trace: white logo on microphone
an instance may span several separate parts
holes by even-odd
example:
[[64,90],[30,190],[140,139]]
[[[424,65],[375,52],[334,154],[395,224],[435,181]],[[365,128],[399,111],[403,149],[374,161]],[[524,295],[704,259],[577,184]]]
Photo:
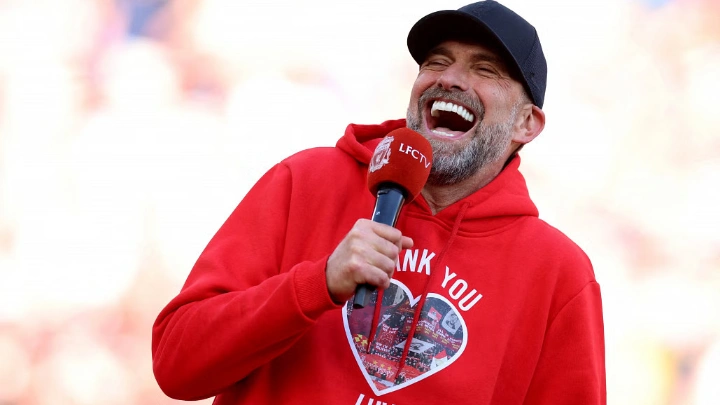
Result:
[[376,148],[370,162],[369,169],[370,172],[374,172],[382,168],[385,164],[389,163],[389,159],[391,151],[390,148],[390,144],[393,142],[394,138],[393,136],[386,136]]

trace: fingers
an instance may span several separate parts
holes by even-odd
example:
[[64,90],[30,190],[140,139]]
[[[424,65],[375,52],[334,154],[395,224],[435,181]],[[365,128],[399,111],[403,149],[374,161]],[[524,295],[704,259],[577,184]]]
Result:
[[379,288],[388,288],[393,273],[401,250],[412,247],[413,241],[398,230],[389,226],[364,219],[357,221],[329,258],[326,267],[326,275],[328,291],[335,302],[341,303],[352,297],[358,284],[369,284]]
[[409,249],[414,245],[414,241],[410,238],[406,236],[403,236],[401,240],[401,244],[399,246],[400,250]]
[[412,247],[414,243],[412,239],[403,235],[398,229],[382,224],[370,221],[369,223],[375,233],[382,238],[394,245],[398,249],[393,249],[386,245],[382,247],[378,246],[378,250],[382,248],[385,255],[392,258],[394,262],[398,257],[400,251],[404,249],[408,249]]

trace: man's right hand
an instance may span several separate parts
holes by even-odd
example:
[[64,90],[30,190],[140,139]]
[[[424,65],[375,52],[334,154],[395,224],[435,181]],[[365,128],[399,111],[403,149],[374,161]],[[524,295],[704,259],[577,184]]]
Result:
[[410,248],[414,245],[412,239],[403,235],[399,230],[390,226],[366,219],[359,219],[329,257],[326,267],[326,278],[328,290],[333,301],[340,304],[345,302],[354,295],[356,288],[359,284],[369,284],[381,289],[388,288],[401,250]]

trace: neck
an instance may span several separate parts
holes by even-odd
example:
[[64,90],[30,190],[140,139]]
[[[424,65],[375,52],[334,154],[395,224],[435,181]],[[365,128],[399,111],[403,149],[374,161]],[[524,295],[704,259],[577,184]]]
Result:
[[458,201],[474,193],[492,181],[500,172],[504,168],[503,160],[482,168],[475,174],[467,179],[452,185],[442,185],[426,184],[421,193],[428,204],[433,214],[434,215]]

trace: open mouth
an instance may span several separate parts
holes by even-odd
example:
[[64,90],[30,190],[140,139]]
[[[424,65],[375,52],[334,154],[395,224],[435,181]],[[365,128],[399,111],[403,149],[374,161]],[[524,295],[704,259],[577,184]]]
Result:
[[456,138],[460,137],[472,129],[475,123],[475,115],[469,111],[466,107],[449,101],[435,100],[431,102],[430,113],[427,117],[427,126],[433,133],[441,137],[450,138]]

